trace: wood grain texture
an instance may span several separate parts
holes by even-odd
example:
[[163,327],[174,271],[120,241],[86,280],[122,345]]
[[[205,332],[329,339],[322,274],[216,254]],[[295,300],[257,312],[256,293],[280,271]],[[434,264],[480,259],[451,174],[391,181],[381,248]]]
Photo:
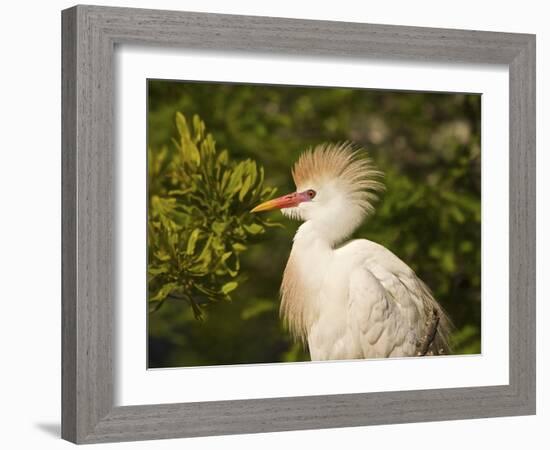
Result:
[[[63,390],[62,437],[73,442],[84,443],[261,432],[527,414],[535,413],[535,39],[533,35],[319,21],[86,6],[79,6],[63,11],[62,101],[63,243],[62,319]],[[510,70],[510,384],[502,386],[231,401],[113,407],[113,319],[115,312],[114,283],[117,269],[113,247],[116,198],[113,166],[116,160],[113,118],[113,56],[115,44],[142,44],[208,50],[264,53],[305,58],[313,56],[354,59],[372,58],[459,63],[506,64]]]
[[76,312],[77,305],[76,276],[77,259],[76,254],[76,104],[76,62],[77,58],[76,47],[76,10],[72,9],[63,14],[62,20],[62,139],[62,294],[62,435],[67,439],[76,441],[76,361],[77,357]]
[[510,172],[509,197],[510,219],[509,223],[510,245],[509,291],[510,295],[510,385],[517,389],[517,394],[525,403],[525,407],[530,407],[535,411],[536,377],[536,316],[535,312],[536,300],[536,172],[536,146],[535,39],[532,39],[519,53],[509,65],[510,79]]

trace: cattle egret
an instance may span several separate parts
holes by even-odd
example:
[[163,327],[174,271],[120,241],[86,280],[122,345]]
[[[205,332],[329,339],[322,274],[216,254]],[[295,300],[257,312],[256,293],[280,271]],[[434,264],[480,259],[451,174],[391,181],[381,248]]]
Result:
[[374,209],[373,202],[384,187],[380,180],[382,175],[361,150],[348,143],[340,144],[324,144],[302,153],[292,170],[296,192],[259,204],[252,212],[280,209],[285,216],[303,221],[296,233],[281,285],[281,315],[294,338],[308,346],[312,360],[324,360],[397,357],[447,353],[448,318],[427,287],[409,267],[389,250],[374,242],[364,239],[345,241]]

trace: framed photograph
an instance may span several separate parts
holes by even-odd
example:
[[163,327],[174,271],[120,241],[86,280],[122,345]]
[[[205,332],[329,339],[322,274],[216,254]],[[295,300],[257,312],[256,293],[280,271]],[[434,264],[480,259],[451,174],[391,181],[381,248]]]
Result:
[[62,437],[76,444],[535,414],[535,39],[534,35],[87,6],[76,6],[62,12],[63,158]]

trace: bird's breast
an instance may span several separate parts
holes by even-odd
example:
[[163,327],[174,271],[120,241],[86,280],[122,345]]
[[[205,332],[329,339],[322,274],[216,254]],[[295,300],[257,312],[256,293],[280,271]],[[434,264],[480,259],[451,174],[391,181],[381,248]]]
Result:
[[319,315],[320,309],[320,294],[331,263],[332,256],[330,250],[322,246],[318,246],[313,243],[307,247],[295,242],[285,269],[281,286],[281,314],[291,333],[297,338],[305,341],[313,324]]
[[349,359],[356,356],[355,342],[349,337],[347,300],[348,296],[350,268],[346,265],[349,261],[335,257],[335,250],[326,251],[311,245],[306,249],[299,246],[294,246],[285,270],[281,291],[282,296],[281,313],[291,332],[295,337],[307,343],[313,360],[340,359]]

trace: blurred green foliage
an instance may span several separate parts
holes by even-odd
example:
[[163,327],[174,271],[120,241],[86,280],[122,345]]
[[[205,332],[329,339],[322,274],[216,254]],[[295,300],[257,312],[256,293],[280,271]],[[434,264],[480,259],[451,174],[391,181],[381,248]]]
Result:
[[[377,205],[377,212],[354,235],[381,243],[410,265],[429,286],[450,315],[456,328],[453,338],[455,353],[480,353],[481,323],[481,158],[480,153],[481,99],[480,95],[424,93],[354,89],[181,82],[150,80],[148,84],[148,147],[172,157],[178,148],[166,145],[179,131],[173,119],[178,110],[188,117],[198,114],[205,122],[218,147],[230,149],[231,161],[253,160],[265,168],[265,185],[277,187],[282,193],[294,191],[290,168],[303,149],[323,142],[349,140],[364,147],[385,175],[386,192]],[[262,243],[248,242],[247,250],[239,254],[241,274],[246,275],[231,294],[233,301],[210,302],[205,309],[206,320],[197,321],[192,309],[182,302],[170,301],[149,316],[149,367],[164,367],[308,360],[308,355],[300,346],[291,342],[278,317],[278,290],[297,224],[275,212],[266,216],[284,224],[284,228],[272,228],[261,236]],[[149,186],[149,201],[163,189],[153,177]],[[176,241],[186,248],[192,230],[187,228]],[[212,232],[211,227],[203,226],[204,236]],[[243,211],[242,220],[255,220]]]

